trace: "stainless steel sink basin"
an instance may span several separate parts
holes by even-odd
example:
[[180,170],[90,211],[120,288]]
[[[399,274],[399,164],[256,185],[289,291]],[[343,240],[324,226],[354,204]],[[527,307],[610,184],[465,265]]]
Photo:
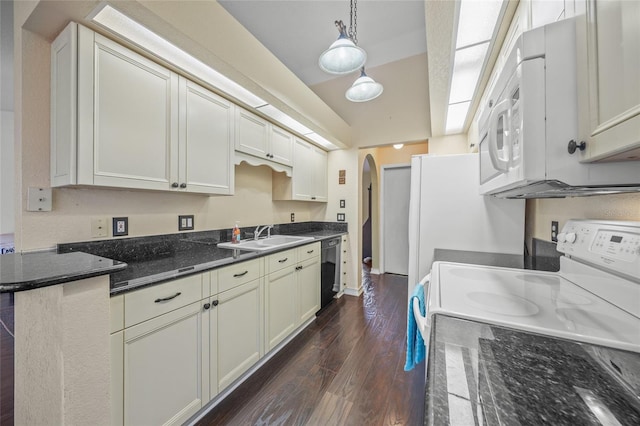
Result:
[[286,235],[275,235],[267,238],[256,240],[246,240],[239,243],[235,244],[229,242],[225,243],[219,243],[218,247],[222,248],[249,251],[264,251],[277,249],[295,245],[301,242],[314,240],[313,237],[294,236]]

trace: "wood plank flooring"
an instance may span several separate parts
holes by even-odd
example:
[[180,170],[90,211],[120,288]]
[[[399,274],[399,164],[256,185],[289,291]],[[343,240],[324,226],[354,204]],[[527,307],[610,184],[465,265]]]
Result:
[[424,395],[424,362],[408,373],[403,370],[405,359],[407,303],[407,277],[392,275],[372,275],[364,280],[364,295],[357,297],[344,296],[327,307],[314,322],[201,420],[199,426],[224,425],[423,425]]

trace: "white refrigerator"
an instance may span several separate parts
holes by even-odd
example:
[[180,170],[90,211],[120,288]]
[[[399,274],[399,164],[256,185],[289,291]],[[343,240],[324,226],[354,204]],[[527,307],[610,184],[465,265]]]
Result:
[[408,296],[412,295],[415,285],[430,271],[435,248],[513,254],[523,254],[524,248],[525,200],[501,199],[479,195],[479,164],[478,153],[454,155],[420,155],[412,157],[409,215],[409,281]]

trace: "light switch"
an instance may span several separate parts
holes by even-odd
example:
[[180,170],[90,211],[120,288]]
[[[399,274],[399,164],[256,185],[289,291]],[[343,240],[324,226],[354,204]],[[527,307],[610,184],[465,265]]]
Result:
[[51,188],[47,188],[29,187],[28,190],[27,207],[27,211],[52,211],[52,192]]

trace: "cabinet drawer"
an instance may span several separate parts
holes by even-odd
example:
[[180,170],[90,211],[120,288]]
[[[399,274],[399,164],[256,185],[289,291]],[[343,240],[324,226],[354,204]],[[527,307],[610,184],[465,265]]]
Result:
[[274,254],[267,256],[266,261],[267,273],[271,273],[291,265],[297,263],[297,250],[296,248],[284,251]]
[[261,258],[249,261],[243,262],[225,267],[218,270],[218,291],[221,292],[226,291],[237,286],[261,277],[260,266]]
[[320,242],[309,244],[297,248],[297,261],[299,262],[316,257],[320,255]]
[[129,293],[124,294],[125,328],[171,311],[202,299],[202,274],[198,274]]

